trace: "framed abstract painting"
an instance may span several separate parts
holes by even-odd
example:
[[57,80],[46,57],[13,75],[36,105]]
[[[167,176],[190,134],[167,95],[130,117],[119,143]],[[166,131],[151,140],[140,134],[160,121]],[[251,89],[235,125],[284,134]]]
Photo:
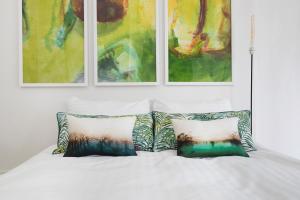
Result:
[[86,0],[19,0],[20,4],[20,49],[19,54],[20,58],[19,65],[20,65],[19,74],[20,85],[26,87],[38,87],[73,86],[87,86],[87,44],[86,7]]
[[188,4],[186,0],[166,0],[166,31],[165,35],[166,41],[166,64],[165,77],[167,85],[231,85],[233,81],[232,70],[232,60],[231,21],[231,0],[188,0]]
[[141,85],[156,85],[158,76],[157,63],[157,19],[156,14],[157,8],[157,4],[156,0],[94,0],[95,16],[94,23],[96,27],[94,39],[95,47],[95,63],[94,78],[96,86],[118,86]]

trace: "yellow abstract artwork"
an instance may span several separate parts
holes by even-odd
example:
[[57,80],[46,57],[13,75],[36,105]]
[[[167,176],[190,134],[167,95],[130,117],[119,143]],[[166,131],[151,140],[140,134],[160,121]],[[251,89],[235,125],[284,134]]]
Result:
[[85,71],[85,50],[84,11],[84,0],[22,0],[22,64],[22,77],[21,77],[23,84],[83,84],[87,81]]

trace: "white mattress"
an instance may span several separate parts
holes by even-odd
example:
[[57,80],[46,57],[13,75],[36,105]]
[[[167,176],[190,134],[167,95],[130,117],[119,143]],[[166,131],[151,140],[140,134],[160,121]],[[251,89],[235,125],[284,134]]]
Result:
[[15,169],[0,177],[0,200],[7,200],[118,200],[123,199],[156,200],[182,200],[199,199],[242,200],[246,199],[257,200],[275,200],[300,199],[300,162],[265,150],[250,153],[251,158],[233,157],[227,157],[208,159],[189,159],[177,157],[175,151],[169,151],[157,153],[140,152],[138,157],[96,157],[74,158],[64,158],[59,155],[50,155],[54,147],[50,147]]

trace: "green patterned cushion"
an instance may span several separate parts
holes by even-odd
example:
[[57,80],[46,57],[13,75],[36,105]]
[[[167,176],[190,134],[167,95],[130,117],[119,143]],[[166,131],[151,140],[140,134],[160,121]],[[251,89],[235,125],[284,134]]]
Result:
[[[148,114],[144,114],[136,115],[137,119],[134,127],[133,134],[133,140],[136,152],[137,151],[153,151],[153,121],[152,114],[150,113]],[[57,147],[53,152],[53,154],[58,154],[65,153],[66,147],[67,149],[69,139],[68,126],[67,117],[67,113],[62,112],[58,112],[57,115],[58,128],[59,128]],[[89,118],[108,118],[112,117],[112,116],[94,115],[95,116],[90,115],[86,115],[68,114],[76,117]],[[119,116],[113,116],[114,117],[121,117]]]
[[169,114],[161,112],[153,112],[155,128],[154,133],[155,133],[154,142],[154,151],[175,150],[177,149],[177,143],[171,119],[179,119],[196,120],[205,121],[228,118],[238,117],[239,121],[238,126],[242,144],[243,147],[247,152],[256,150],[254,143],[252,139],[251,127],[250,116],[251,116],[250,111],[230,111],[228,112],[206,113],[201,113],[199,114],[195,113],[183,114]]

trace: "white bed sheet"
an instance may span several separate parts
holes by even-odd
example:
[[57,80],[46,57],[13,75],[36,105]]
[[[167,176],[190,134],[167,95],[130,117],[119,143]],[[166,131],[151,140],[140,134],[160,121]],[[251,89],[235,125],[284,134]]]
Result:
[[260,148],[257,152],[250,153],[251,158],[233,157],[225,157],[209,159],[188,159],[176,156],[175,151],[169,151],[157,153],[140,152],[138,157],[95,157],[73,158],[64,158],[60,155],[51,155],[54,146],[47,149],[15,169],[5,174],[0,177],[0,200],[118,200],[122,199],[157,200],[189,200],[193,199],[226,200],[259,200],[279,200],[300,199],[300,162]]

